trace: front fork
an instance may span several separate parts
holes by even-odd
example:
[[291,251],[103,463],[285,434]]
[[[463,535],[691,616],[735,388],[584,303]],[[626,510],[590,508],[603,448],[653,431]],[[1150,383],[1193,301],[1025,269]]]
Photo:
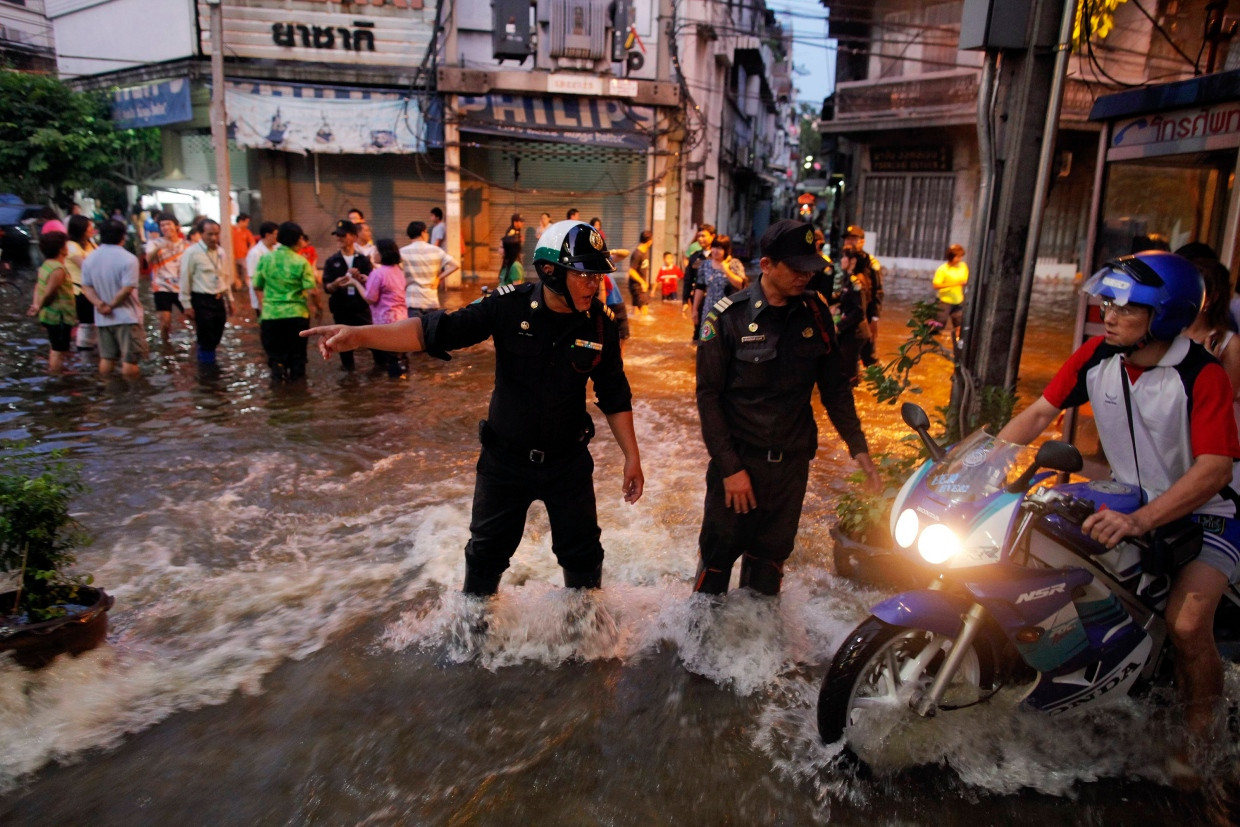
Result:
[[944,693],[955,675],[964,657],[971,647],[981,629],[986,610],[980,604],[974,603],[963,618],[962,629],[955,639],[943,665],[938,672],[929,691],[915,701],[914,710],[920,717],[934,717]]

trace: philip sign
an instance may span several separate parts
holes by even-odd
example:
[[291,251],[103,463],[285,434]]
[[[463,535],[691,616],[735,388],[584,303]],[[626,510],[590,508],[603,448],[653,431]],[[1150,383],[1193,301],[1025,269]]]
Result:
[[[367,66],[417,66],[425,54],[434,25],[435,3],[422,0],[221,0],[223,19],[225,54],[239,57]],[[211,53],[208,3],[197,0],[202,54]]]

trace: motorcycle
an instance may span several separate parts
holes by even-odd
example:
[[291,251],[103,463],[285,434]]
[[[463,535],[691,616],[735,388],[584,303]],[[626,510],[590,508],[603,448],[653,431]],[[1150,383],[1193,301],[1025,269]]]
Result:
[[[1050,440],[1037,449],[1010,443],[979,431],[946,451],[928,435],[929,419],[920,407],[906,402],[901,415],[926,446],[931,458],[900,488],[892,508],[891,527],[897,554],[932,567],[938,574],[928,588],[899,594],[872,607],[872,614],[849,634],[836,654],[819,694],[817,717],[821,740],[830,744],[879,726],[877,717],[910,713],[927,718],[984,702],[1006,685],[1025,686],[1018,703],[1053,716],[1096,707],[1171,678],[1171,647],[1163,614],[1174,568],[1163,564],[1166,549],[1183,558],[1202,534],[1191,519],[1160,544],[1134,537],[1108,549],[1081,531],[1082,520],[1103,507],[1129,513],[1142,505],[1139,488],[1113,481],[1065,482],[1052,478],[1078,472],[1084,463],[1076,447]],[[1240,593],[1233,584],[1225,594],[1215,618],[1216,639],[1232,647],[1240,638]]]

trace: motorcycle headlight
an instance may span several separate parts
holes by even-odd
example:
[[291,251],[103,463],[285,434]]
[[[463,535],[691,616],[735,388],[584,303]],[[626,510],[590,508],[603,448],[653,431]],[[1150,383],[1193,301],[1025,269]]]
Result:
[[919,528],[919,520],[915,511],[910,508],[903,511],[899,516],[895,525],[894,534],[894,539],[901,548],[910,548],[916,539]]
[[945,562],[962,550],[961,542],[954,532],[945,525],[936,523],[928,526],[922,531],[918,544],[919,554],[930,564],[937,565]]

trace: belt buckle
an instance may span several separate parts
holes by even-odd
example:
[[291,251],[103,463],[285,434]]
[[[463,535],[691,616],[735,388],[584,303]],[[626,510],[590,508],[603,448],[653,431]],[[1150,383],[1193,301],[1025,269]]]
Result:
[[768,449],[766,459],[770,463],[777,463],[782,462],[782,450]]
[[545,460],[545,451],[534,449],[529,452],[528,458],[531,463],[542,464]]

